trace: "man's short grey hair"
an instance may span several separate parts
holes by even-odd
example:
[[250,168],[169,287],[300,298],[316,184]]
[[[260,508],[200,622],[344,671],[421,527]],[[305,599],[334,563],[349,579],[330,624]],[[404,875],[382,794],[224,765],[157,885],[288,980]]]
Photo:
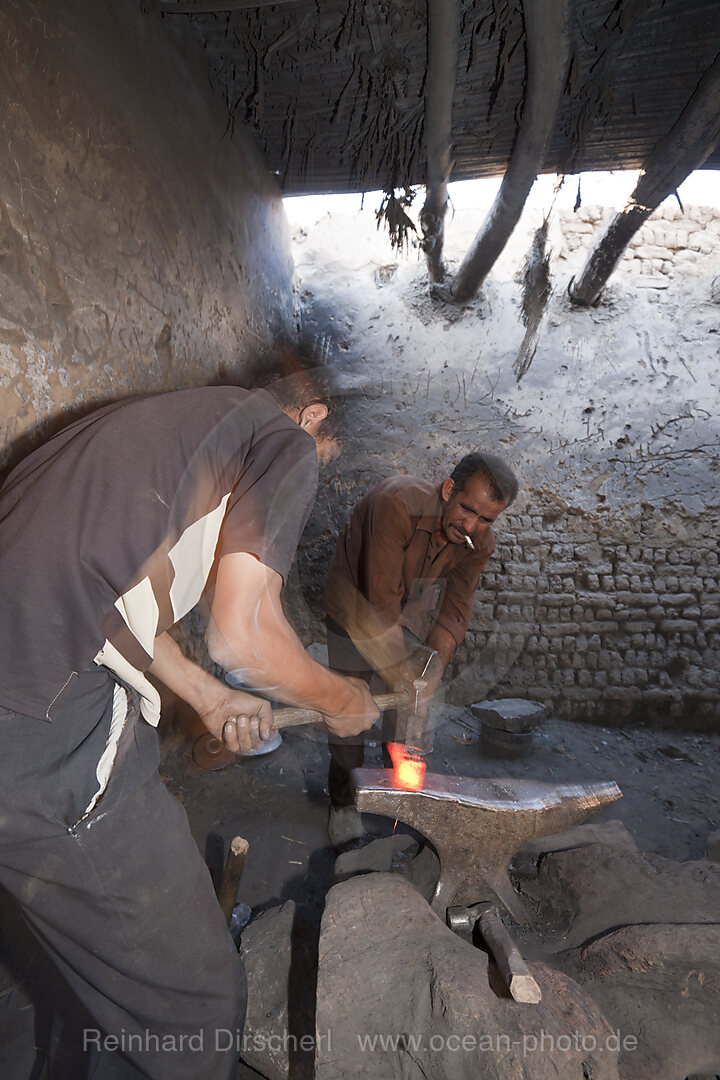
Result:
[[295,409],[301,410],[310,405],[318,403],[326,406],[329,414],[320,427],[319,434],[323,437],[337,437],[340,433],[342,418],[341,404],[334,384],[335,380],[333,368],[319,364],[315,358],[312,350],[301,344],[280,344],[247,367],[243,374],[241,385],[251,388],[262,388],[270,394],[282,410]]
[[478,451],[464,456],[456,466],[450,476],[456,491],[462,491],[473,476],[479,476],[485,481],[490,498],[496,502],[502,502],[509,506],[517,496],[519,485],[516,475],[503,459],[495,455]]

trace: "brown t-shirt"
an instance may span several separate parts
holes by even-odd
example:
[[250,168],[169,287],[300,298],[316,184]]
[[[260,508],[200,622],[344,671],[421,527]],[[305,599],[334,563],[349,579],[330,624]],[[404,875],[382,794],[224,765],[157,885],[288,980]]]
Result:
[[416,477],[401,475],[381,482],[371,489],[358,504],[339,536],[324,588],[323,603],[326,614],[347,629],[353,618],[353,597],[358,594],[368,602],[386,626],[400,623],[425,642],[434,624],[440,626],[461,643],[469,625],[474,595],[483,569],[495,549],[494,533],[490,527],[483,535],[482,545],[473,551],[465,545],[437,543],[435,535],[440,526],[442,507],[439,485]]
[[152,664],[154,639],[190,610],[201,596],[215,557],[230,552],[249,552],[285,578],[314,499],[317,482],[315,441],[281,412],[266,392],[230,387],[205,387],[122,401],[102,408],[74,423],[30,455],[11,473],[0,492],[0,705],[31,716],[52,720],[74,678],[96,660],[142,694],[145,719],[158,721],[158,697],[142,674]]

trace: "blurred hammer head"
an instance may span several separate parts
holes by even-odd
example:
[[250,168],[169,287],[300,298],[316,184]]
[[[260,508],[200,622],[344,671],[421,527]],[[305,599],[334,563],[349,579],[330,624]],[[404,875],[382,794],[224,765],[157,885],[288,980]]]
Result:
[[[412,707],[398,709],[396,724],[396,741],[387,744],[393,763],[393,775],[397,786],[403,790],[416,791],[422,788],[427,767],[426,756],[431,752],[434,742],[434,718],[431,714],[429,698],[422,698],[428,684],[426,677],[438,655],[436,651],[418,642],[410,655],[409,663],[417,669],[419,675],[413,680],[414,700]],[[406,642],[412,635],[406,635]]]
[[407,631],[404,635],[408,654],[408,662],[413,675],[412,686],[414,693],[414,705],[409,709],[399,711],[397,732],[398,740],[404,742],[407,751],[411,751],[417,756],[427,755],[432,751],[434,743],[434,719],[430,707],[430,699],[424,694],[432,677],[432,667],[439,662],[438,652],[420,641]]

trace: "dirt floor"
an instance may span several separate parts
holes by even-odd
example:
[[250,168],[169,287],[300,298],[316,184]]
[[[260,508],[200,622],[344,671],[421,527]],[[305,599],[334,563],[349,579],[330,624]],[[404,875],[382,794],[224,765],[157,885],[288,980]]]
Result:
[[[547,720],[526,755],[517,759],[491,755],[480,750],[479,725],[469,710],[446,705],[441,710],[430,770],[470,777],[537,778],[551,783],[617,781],[624,798],[605,812],[605,816],[622,819],[641,849],[679,860],[704,858],[706,834],[718,828],[720,819],[717,777],[720,770],[720,735],[696,735],[638,727],[617,729]],[[168,754],[162,769],[171,791],[184,803],[197,843],[213,872],[221,870],[222,846],[238,833],[246,837],[251,845],[239,897],[257,910],[291,899],[321,910],[325,886],[331,879],[333,860],[326,836],[327,805],[326,778],[328,755],[322,728],[304,727],[284,731],[282,746],[271,754],[253,759],[240,759],[219,772],[201,773],[194,765],[185,747]],[[379,743],[370,743],[365,763],[370,767],[381,767]],[[380,820],[372,822],[382,832]]]
[[[678,731],[658,732],[646,727],[616,729],[547,719],[527,755],[517,759],[490,756],[482,751],[478,725],[470,710],[446,705],[439,712],[435,749],[429,766],[433,771],[471,777],[533,778],[558,783],[616,780],[624,798],[596,818],[619,818],[631,832],[641,851],[653,851],[675,860],[704,858],[707,834],[720,826],[720,816],[717,778],[720,771],[720,735],[691,735]],[[322,914],[324,897],[332,882],[334,856],[326,838],[328,745],[321,729],[306,727],[285,731],[280,749],[264,757],[240,760],[215,773],[199,773],[184,746],[166,756],[163,771],[171,790],[184,802],[196,840],[214,874],[218,876],[229,840],[238,833],[249,839],[250,849],[238,897],[253,907],[253,914],[291,898],[310,924],[317,925]],[[394,822],[386,818],[368,818],[371,830],[381,836],[391,833]],[[365,759],[369,767],[381,767],[380,744],[371,742]],[[237,1078],[250,1078],[258,1074],[241,1064]]]
[[[641,849],[679,860],[704,858],[706,835],[719,827],[720,735],[698,735],[639,727],[616,729],[547,719],[526,756],[519,758],[491,757],[481,751],[478,723],[469,710],[445,705],[440,710],[431,770],[471,777],[530,777],[556,783],[616,780],[624,798],[601,815],[622,819]],[[333,856],[326,835],[327,808],[326,781],[328,751],[322,730],[305,726],[284,732],[282,745],[268,756],[238,760],[218,772],[200,772],[190,757],[190,742],[173,739],[167,746],[161,772],[170,788],[186,808],[196,842],[217,880],[229,839],[241,833],[251,845],[238,896],[257,912],[293,898],[310,922],[317,925],[332,878]],[[33,1063],[33,1005],[27,986],[4,965],[0,967],[0,1042],[3,1080],[28,1080]],[[371,742],[365,764],[380,768],[380,746]],[[370,823],[379,834],[391,832],[394,822],[377,817]],[[239,1077],[257,1075],[242,1065]]]

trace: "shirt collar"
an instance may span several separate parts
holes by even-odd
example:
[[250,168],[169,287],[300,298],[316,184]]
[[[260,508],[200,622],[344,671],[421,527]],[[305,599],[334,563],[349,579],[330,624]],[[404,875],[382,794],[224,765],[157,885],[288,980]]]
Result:
[[418,522],[417,528],[432,534],[440,528],[440,523],[442,515],[442,501],[440,495],[440,484],[429,496],[427,500],[422,507],[422,512]]

